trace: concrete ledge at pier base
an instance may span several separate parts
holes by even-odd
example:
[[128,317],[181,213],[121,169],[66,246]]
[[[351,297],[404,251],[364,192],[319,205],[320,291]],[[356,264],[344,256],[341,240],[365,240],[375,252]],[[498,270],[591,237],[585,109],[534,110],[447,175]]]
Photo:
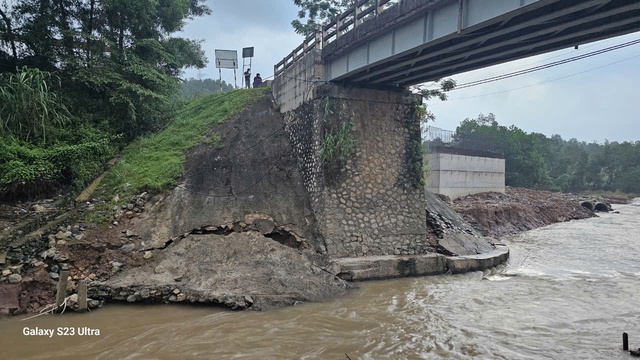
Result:
[[407,255],[401,256],[392,255],[351,258],[339,258],[334,260],[340,267],[339,277],[348,281],[354,281],[375,280],[406,277],[436,275],[484,270],[498,265],[506,261],[510,255],[507,246],[496,246],[495,250],[483,254],[451,257],[438,254]]
[[340,267],[339,277],[348,281],[355,281],[383,279],[414,276],[435,275],[446,272],[446,260],[442,255],[435,254],[431,254],[404,256],[391,255],[385,256],[375,256],[352,258],[339,258],[335,260]]
[[475,255],[471,255],[451,257],[446,257],[446,265],[448,270],[453,274],[475,271],[480,271],[494,267],[506,261],[509,256],[509,250],[507,246],[503,245],[495,245],[497,249],[486,253]]

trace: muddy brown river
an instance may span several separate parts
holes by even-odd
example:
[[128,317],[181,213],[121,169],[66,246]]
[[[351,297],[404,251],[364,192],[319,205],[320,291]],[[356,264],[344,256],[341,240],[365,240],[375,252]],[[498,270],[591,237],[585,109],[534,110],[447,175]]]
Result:
[[502,240],[512,249],[508,264],[491,272],[358,283],[358,288],[325,303],[306,304],[265,312],[233,312],[221,308],[176,306],[129,306],[108,304],[105,308],[83,315],[42,316],[34,319],[14,318],[0,320],[0,359],[348,359],[514,359],[631,359],[630,355],[622,350],[622,332],[628,332],[631,348],[640,348],[640,199],[633,204],[613,206],[620,214],[602,214],[596,218],[553,225]]

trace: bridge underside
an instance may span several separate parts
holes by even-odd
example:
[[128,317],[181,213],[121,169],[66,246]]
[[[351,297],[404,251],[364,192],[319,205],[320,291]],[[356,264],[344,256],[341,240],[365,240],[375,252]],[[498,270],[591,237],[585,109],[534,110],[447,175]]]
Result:
[[[640,31],[640,0],[542,0],[536,1],[482,21],[477,21],[492,11],[491,6],[509,6],[514,0],[503,0],[492,2],[465,0],[439,3],[444,4],[429,11],[384,34],[377,34],[338,53],[322,53],[328,67],[328,80],[368,87],[405,87],[480,68],[629,33]],[[443,28],[455,27],[459,29],[442,36],[436,37]],[[408,42],[420,43],[416,46],[397,53]],[[389,56],[379,60],[379,51],[388,52]],[[390,49],[381,49],[382,43],[389,43]],[[455,21],[452,26],[447,19]]]

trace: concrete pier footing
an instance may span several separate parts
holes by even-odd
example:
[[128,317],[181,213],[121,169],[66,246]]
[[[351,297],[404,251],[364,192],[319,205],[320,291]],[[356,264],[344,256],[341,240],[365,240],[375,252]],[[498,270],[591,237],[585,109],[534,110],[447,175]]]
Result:
[[462,273],[466,272],[486,270],[506,262],[509,256],[509,250],[507,246],[501,245],[496,245],[496,249],[490,252],[476,255],[456,256],[447,256],[436,253],[405,256],[397,256],[393,255],[335,259],[341,270],[339,276],[345,280],[352,281],[377,280],[413,276],[419,276]]

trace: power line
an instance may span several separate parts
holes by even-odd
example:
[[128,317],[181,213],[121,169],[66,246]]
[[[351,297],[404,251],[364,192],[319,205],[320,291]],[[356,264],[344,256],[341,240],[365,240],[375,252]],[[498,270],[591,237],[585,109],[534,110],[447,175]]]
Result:
[[639,39],[595,51],[565,59],[530,68],[525,69],[480,80],[459,84],[454,90],[462,89],[475,86],[497,81],[509,78],[534,72],[546,69],[568,63],[609,52],[630,46],[640,44],[640,39]]
[[[457,84],[453,91],[479,85],[506,79],[513,77],[530,73],[546,69],[568,63],[616,50],[638,44],[640,44],[640,39],[627,42],[584,54],[575,56],[565,59],[545,64],[508,73],[494,76],[473,81],[466,82],[461,84]],[[435,83],[427,87],[427,89],[434,89],[439,87],[439,84]],[[563,56],[565,54],[561,54],[555,57]],[[590,46],[590,47],[595,46],[595,44]]]
[[450,98],[447,100],[457,100],[474,98],[505,93],[518,90],[524,89],[559,80],[579,75],[609,66],[640,57],[640,55],[630,57],[590,69],[576,73],[556,78],[522,87],[517,88],[509,89],[502,91],[472,96],[455,98]]
[[[577,52],[573,48],[569,49],[559,50],[556,52],[562,52],[553,56],[532,61],[519,65],[521,66],[530,66],[534,64],[545,62],[550,60],[569,55],[570,52]],[[580,50],[583,50],[604,44],[606,42],[610,42],[616,38],[610,38],[603,40],[588,45],[580,46]],[[483,79],[489,74],[485,74],[482,76],[476,76],[471,78],[469,82],[472,82],[478,80]],[[504,71],[495,71],[490,74],[492,76],[498,76],[493,74],[500,74]],[[509,63],[497,65],[495,66],[505,65]]]

